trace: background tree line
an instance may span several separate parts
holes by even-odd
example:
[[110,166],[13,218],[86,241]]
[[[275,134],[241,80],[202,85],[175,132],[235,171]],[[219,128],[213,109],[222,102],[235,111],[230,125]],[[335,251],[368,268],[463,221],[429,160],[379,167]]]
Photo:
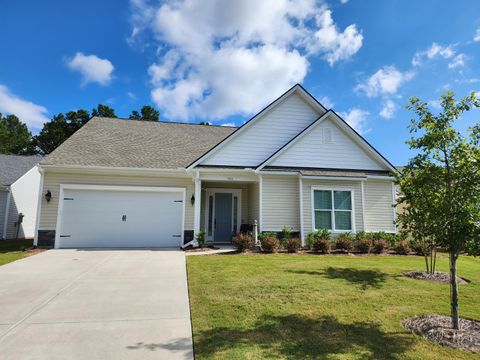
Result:
[[[113,118],[117,117],[113,108],[100,104],[90,112],[87,110],[82,109],[54,115],[50,121],[44,124],[40,132],[36,135],[32,135],[27,126],[23,121],[13,114],[7,115],[0,114],[0,154],[6,154],[27,155],[40,154],[45,155],[50,153],[90,120],[92,117],[108,117]],[[129,119],[149,121],[159,121],[159,111],[150,106],[144,105],[140,111],[134,110],[130,114]]]

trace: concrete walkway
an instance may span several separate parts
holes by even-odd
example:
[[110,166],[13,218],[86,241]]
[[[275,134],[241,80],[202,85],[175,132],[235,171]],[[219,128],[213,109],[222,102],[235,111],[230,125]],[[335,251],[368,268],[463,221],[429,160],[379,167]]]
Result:
[[185,260],[185,255],[182,251],[138,250],[51,250],[0,267],[0,359],[49,359],[193,359],[192,339]]

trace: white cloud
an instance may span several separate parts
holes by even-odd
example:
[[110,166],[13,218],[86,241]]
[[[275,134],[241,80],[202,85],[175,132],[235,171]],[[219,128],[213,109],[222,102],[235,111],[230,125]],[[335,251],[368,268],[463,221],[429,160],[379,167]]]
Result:
[[316,0],[267,0],[263,1],[249,0],[230,2],[219,0],[167,0],[156,6],[141,0],[132,0],[132,33],[128,42],[144,42],[143,35],[151,33],[150,40],[158,46],[158,60],[150,66],[148,71],[153,88],[151,94],[153,100],[169,118],[216,118],[236,114],[250,114],[257,111],[294,84],[303,81],[309,69],[309,58],[319,56],[333,66],[336,62],[350,58],[361,48],[363,37],[355,25],[351,25],[342,30],[334,23],[331,11]]
[[392,95],[396,94],[400,86],[411,79],[415,75],[411,72],[402,72],[398,70],[393,66],[386,66],[371,75],[365,82],[358,85],[355,89],[358,91],[362,91],[369,97],[375,97],[381,95]]
[[323,96],[319,101],[325,108],[330,109],[334,106],[334,104],[331,99],[327,96]]
[[440,100],[434,99],[436,100],[430,100],[428,103],[432,108],[437,109],[441,109],[441,104]]
[[136,100],[137,97],[136,97],[135,93],[131,92],[127,92],[127,94],[128,98],[132,101]]
[[101,85],[107,85],[112,79],[114,67],[109,60],[100,58],[95,55],[85,55],[81,52],[77,52],[74,57],[67,61],[67,65],[71,70],[80,72],[82,79],[82,84],[85,85],[91,82],[95,82]]
[[49,121],[47,109],[43,106],[31,102],[23,99],[14,94],[5,86],[0,84],[0,112],[6,114],[14,114],[22,121],[27,124],[28,127],[36,129],[40,129],[45,122]]
[[427,50],[415,53],[415,54],[412,60],[412,65],[417,66],[421,65],[425,59],[431,59],[440,57],[446,59],[452,58],[455,54],[454,45],[442,46],[434,42]]
[[382,117],[386,119],[391,119],[395,113],[397,109],[397,105],[391,100],[388,100],[384,102],[383,107],[379,114]]
[[448,68],[453,69],[457,68],[458,67],[463,67],[467,58],[468,57],[464,54],[462,53],[457,55],[456,55],[448,65]]
[[225,123],[221,124],[221,126],[230,127],[234,127],[236,126],[235,123],[231,122],[227,122],[229,123]]
[[359,133],[363,135],[369,132],[371,129],[367,128],[367,118],[370,112],[355,108],[351,108],[348,112],[344,112],[340,113],[341,117],[352,127]]
[[345,4],[348,3],[349,0],[340,0],[341,4]]
[[473,41],[477,42],[480,41],[480,26],[479,29],[478,27],[474,36]]

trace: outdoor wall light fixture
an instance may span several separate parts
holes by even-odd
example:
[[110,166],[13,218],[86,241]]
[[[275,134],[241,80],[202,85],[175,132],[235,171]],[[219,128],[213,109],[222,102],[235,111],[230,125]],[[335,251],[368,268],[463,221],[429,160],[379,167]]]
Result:
[[50,191],[50,190],[47,190],[46,195],[45,193],[45,198],[47,202],[51,202],[50,201],[52,197],[52,195]]
[[195,203],[195,196],[192,194],[190,201],[191,201],[192,207]]

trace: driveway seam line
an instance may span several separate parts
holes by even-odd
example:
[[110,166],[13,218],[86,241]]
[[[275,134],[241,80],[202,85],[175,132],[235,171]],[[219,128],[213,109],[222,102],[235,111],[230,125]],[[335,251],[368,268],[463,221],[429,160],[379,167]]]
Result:
[[67,290],[72,287],[75,282],[104,263],[111,258],[115,254],[109,254],[106,258],[99,262],[80,274],[63,287],[55,294],[43,302],[36,306],[31,310],[22,318],[18,321],[14,323],[11,327],[7,329],[4,333],[0,334],[0,340],[4,339],[8,334],[22,324],[29,318],[48,304]]

